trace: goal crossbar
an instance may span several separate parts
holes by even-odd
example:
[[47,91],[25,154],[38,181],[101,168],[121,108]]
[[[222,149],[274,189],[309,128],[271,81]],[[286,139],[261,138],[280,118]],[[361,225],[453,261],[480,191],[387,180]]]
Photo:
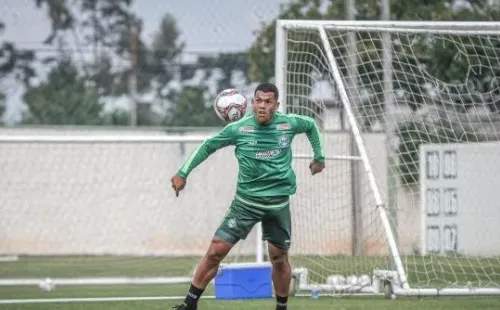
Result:
[[500,27],[500,22],[493,21],[479,22],[455,21],[400,21],[385,21],[381,20],[375,21],[345,20],[291,20],[281,19],[277,21],[277,27],[296,29],[316,29],[319,27],[326,29],[332,29],[337,28],[348,29],[351,27],[357,27],[361,32],[364,29],[374,28],[397,29],[405,29],[413,31],[422,28],[439,30],[440,29],[456,29],[454,30],[466,29],[472,31],[477,31],[498,30]]

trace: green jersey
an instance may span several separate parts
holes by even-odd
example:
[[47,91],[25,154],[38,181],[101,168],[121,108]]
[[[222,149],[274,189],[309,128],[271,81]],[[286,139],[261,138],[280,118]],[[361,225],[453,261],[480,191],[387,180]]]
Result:
[[189,175],[191,171],[217,150],[230,145],[235,145],[235,153],[239,166],[239,170],[237,186],[237,196],[262,198],[287,197],[296,193],[296,177],[291,165],[292,161],[292,153],[291,146],[294,136],[301,133],[305,133],[311,143],[314,154],[314,160],[318,162],[324,162],[324,151],[320,132],[314,120],[309,117],[292,114],[275,113],[271,123],[264,125],[258,123],[253,115],[249,115],[235,122],[228,124],[224,129],[214,136],[206,140],[195,150],[178,171],[178,175],[185,178]]

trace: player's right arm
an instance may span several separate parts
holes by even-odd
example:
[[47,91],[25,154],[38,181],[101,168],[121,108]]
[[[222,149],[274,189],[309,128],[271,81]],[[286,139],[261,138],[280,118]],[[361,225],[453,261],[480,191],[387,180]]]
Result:
[[176,174],[186,179],[191,172],[191,171],[199,165],[204,161],[212,154],[218,150],[227,146],[234,144],[234,140],[233,126],[230,124],[217,134],[207,139],[193,152],[191,154],[178,171]]
[[235,139],[235,135],[233,132],[233,127],[231,124],[226,126],[223,130],[214,136],[204,141],[188,158],[177,172],[178,173],[171,178],[172,187],[176,193],[177,197],[180,191],[184,189],[186,183],[186,179],[193,169],[195,168],[204,161],[212,154],[219,149],[234,144]]

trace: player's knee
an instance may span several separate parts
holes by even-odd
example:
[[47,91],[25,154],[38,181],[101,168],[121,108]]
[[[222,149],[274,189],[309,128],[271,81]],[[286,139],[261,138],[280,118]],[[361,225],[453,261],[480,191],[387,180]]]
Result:
[[212,249],[208,251],[206,256],[208,260],[214,263],[220,263],[224,257],[224,256],[221,252],[216,250],[217,249]]
[[231,247],[231,245],[217,240],[213,240],[207,252],[206,256],[209,261],[215,264],[217,264],[221,262],[225,257],[229,251]]
[[286,251],[281,251],[278,253],[272,254],[270,258],[274,269],[281,271],[286,270],[289,266],[289,264],[288,255]]

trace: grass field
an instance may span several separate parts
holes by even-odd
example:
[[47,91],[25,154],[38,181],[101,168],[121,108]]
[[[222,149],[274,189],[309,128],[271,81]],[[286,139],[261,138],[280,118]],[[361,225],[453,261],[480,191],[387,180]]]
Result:
[[[21,257],[19,261],[0,263],[0,278],[93,277],[127,276],[132,277],[189,276],[197,262],[198,258],[170,258],[78,257]],[[112,310],[117,309],[168,309],[180,301],[167,299],[172,296],[184,296],[188,285],[109,285],[107,286],[60,286],[50,293],[44,293],[36,286],[0,287],[0,299],[40,299],[67,298],[132,297],[156,298],[158,300],[92,302],[87,301],[51,303],[0,304],[0,309],[49,309],[53,310],[98,309]],[[289,309],[368,309],[372,310],[405,309],[500,309],[500,297],[412,298],[399,298],[395,300],[388,300],[382,297],[338,296],[321,296],[318,300],[307,297],[293,297],[290,301]],[[491,260],[481,268],[482,276],[477,272],[470,260],[458,261],[427,264],[428,260],[421,258],[405,258],[409,271],[412,264],[416,271],[428,269],[436,278],[445,277],[450,284],[470,273],[471,280],[477,279],[483,284],[500,283],[500,266],[490,264]],[[344,271],[367,272],[376,265],[383,265],[387,262],[372,259],[320,258],[303,258],[294,260],[296,264],[305,265],[312,270],[316,277],[322,272],[329,274]],[[199,309],[274,309],[274,300],[236,301],[219,301],[211,299],[202,299]],[[419,279],[424,276],[417,272],[409,273],[410,279]],[[213,287],[208,287],[206,297],[214,294]],[[454,270],[455,266],[460,266],[460,270]],[[428,276],[427,281],[432,282],[432,278]]]

